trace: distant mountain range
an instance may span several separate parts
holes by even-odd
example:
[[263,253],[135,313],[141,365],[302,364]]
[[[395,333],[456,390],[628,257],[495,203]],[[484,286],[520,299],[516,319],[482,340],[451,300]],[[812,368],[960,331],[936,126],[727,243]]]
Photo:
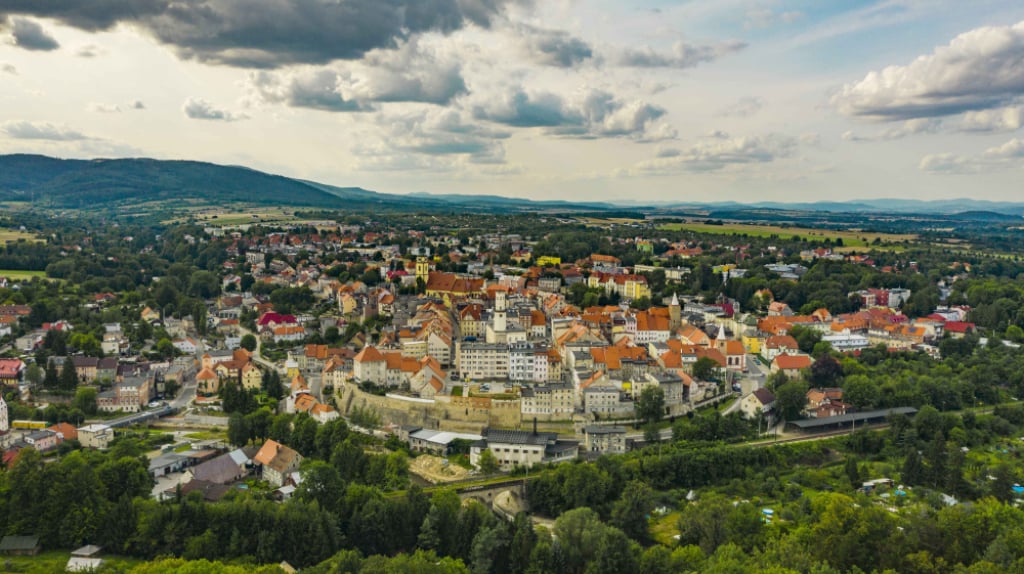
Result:
[[1024,203],[1000,202],[966,199],[924,201],[898,199],[786,203],[764,202],[749,204],[734,202],[700,203],[678,203],[629,201],[611,202],[536,201],[492,195],[472,195],[413,193],[405,195],[376,192],[357,187],[342,187],[270,174],[239,166],[227,166],[195,161],[172,161],[141,158],[124,159],[69,160],[37,155],[0,155],[0,200],[30,200],[38,205],[68,208],[100,208],[157,201],[187,200],[214,203],[244,202],[258,204],[384,211],[460,211],[483,212],[520,211],[622,211],[654,213],[664,215],[738,211],[853,213],[899,213],[944,214],[953,219],[992,221],[1017,220],[1024,214]]
[[661,203],[654,206],[660,210],[667,211],[694,209],[722,211],[726,210],[744,210],[761,209],[787,211],[862,213],[906,213],[929,214],[967,214],[969,218],[982,213],[998,214],[1018,217],[1024,215],[1024,203],[1010,202],[1000,202],[962,198],[935,200],[893,199],[865,199],[853,201],[793,202],[763,202],[749,203],[727,202],[701,203]]

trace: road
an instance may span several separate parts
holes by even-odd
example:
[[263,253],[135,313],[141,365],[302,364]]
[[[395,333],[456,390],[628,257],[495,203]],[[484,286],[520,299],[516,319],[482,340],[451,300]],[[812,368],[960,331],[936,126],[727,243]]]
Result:
[[[239,326],[239,329],[243,337],[248,334],[254,335],[256,342],[256,346],[252,354],[252,360],[266,369],[277,370],[277,366],[273,363],[263,358],[261,354],[261,349],[262,341],[258,334],[254,333],[243,327]],[[286,384],[290,382],[286,380]]]

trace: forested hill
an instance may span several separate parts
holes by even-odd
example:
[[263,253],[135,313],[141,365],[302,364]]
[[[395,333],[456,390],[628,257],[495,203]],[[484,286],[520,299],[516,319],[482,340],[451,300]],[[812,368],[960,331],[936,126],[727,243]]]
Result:
[[120,159],[70,160],[36,155],[0,155],[0,201],[30,201],[41,207],[101,209],[120,205],[159,201],[188,201],[215,204],[242,202],[253,204],[359,209],[376,211],[503,212],[510,210],[532,211],[545,209],[600,210],[614,207],[606,204],[557,201],[539,201],[505,197],[414,194],[406,195],[374,192],[357,187],[341,187],[269,174],[245,167],[220,165],[193,161],[171,161],[142,158]]
[[108,206],[116,203],[189,199],[219,203],[241,201],[259,204],[282,204],[302,206],[339,207],[349,205],[352,199],[365,203],[388,197],[361,189],[347,197],[344,189],[330,192],[310,184],[281,176],[268,174],[247,168],[190,161],[165,161],[149,159],[67,160],[35,155],[0,155],[0,200],[29,200],[46,205],[75,208],[94,206]]

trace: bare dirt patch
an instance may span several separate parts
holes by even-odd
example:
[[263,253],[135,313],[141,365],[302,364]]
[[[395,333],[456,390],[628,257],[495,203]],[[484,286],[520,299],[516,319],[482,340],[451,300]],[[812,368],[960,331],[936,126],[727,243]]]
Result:
[[462,480],[468,477],[468,470],[453,463],[445,464],[445,459],[436,456],[428,455],[420,455],[413,460],[409,470],[432,484],[439,484]]

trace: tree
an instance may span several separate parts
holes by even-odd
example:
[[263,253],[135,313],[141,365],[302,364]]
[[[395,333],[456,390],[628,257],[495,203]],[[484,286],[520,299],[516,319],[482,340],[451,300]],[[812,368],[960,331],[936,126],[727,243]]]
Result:
[[1015,482],[1012,468],[1007,464],[1004,463],[997,466],[992,473],[994,480],[991,481],[990,488],[991,495],[997,499],[1004,502],[1009,502],[1013,497],[1013,493],[1012,488]]
[[654,385],[647,385],[641,392],[635,404],[636,417],[648,423],[655,423],[661,420],[664,415],[665,407],[665,400],[664,391],[660,386]]
[[808,354],[812,353],[817,343],[821,341],[822,335],[818,330],[806,327],[800,325],[796,325],[789,331],[789,335],[796,340],[801,351]]
[[718,376],[717,375],[719,367],[720,367],[718,363],[709,357],[702,357],[694,363],[693,370],[693,378],[699,381],[712,381],[717,380]]
[[72,403],[72,407],[80,410],[87,415],[94,415],[98,412],[97,399],[98,393],[95,388],[83,387],[78,389]]
[[161,357],[167,359],[172,358],[177,355],[178,350],[173,345],[172,341],[168,338],[162,338],[155,344],[155,350]]
[[565,572],[582,574],[587,565],[593,558],[599,545],[599,541],[603,538],[608,527],[601,522],[598,514],[589,508],[583,507],[567,511],[556,520],[554,531],[559,546],[563,551],[565,562]]
[[861,486],[861,477],[856,458],[852,456],[848,456],[846,459],[845,468],[845,472],[852,488],[856,489]]
[[908,452],[903,465],[901,476],[901,480],[904,484],[911,485],[920,485],[923,481],[924,468],[921,461],[921,457],[914,446]]
[[493,453],[490,449],[485,449],[480,454],[478,460],[478,466],[481,472],[486,475],[496,473],[499,469],[499,465],[497,460]]
[[74,390],[78,384],[78,377],[73,362],[69,356],[64,362],[60,374],[58,386],[61,390],[69,392]]
[[58,370],[54,361],[49,361],[45,370],[45,375],[43,381],[43,386],[49,389],[57,389],[60,384],[60,379]]
[[40,385],[43,381],[44,375],[45,375],[44,371],[37,363],[33,362],[26,367],[25,374],[25,378],[31,385],[36,386]]
[[345,492],[345,485],[336,469],[328,463],[323,461],[312,461],[302,471],[302,481],[295,494],[301,500],[308,502],[316,501],[323,508],[338,515]]
[[241,339],[240,343],[240,347],[246,350],[252,352],[256,350],[257,344],[257,340],[255,336],[251,333],[246,333]]
[[647,485],[639,481],[632,481],[626,484],[619,499],[612,506],[610,524],[621,530],[632,539],[642,543],[649,540],[648,517],[654,506],[653,501],[653,493]]
[[69,340],[69,344],[74,348],[88,356],[102,356],[102,351],[101,344],[97,337],[91,333],[73,333]]
[[530,564],[530,557],[537,542],[537,536],[529,515],[524,512],[518,512],[514,518],[512,527],[513,533],[509,554],[509,569],[511,574],[524,574]]
[[878,403],[879,399],[879,393],[877,385],[866,376],[857,374],[849,376],[845,381],[842,386],[844,393],[843,397],[844,401],[849,403],[860,409],[872,407]]
[[638,548],[635,542],[631,541],[624,533],[616,528],[606,528],[598,541],[597,547],[592,560],[588,564],[585,570],[586,574],[617,574],[638,571],[639,563],[637,559]]
[[823,354],[816,360],[812,364],[810,368],[810,379],[813,384],[823,387],[831,386],[835,385],[842,375],[842,368],[839,362],[833,357],[827,354]]
[[251,430],[249,422],[243,414],[239,412],[235,412],[230,415],[228,423],[228,439],[231,444],[241,447],[247,444],[251,437]]
[[799,419],[806,404],[806,398],[807,388],[806,384],[800,381],[790,381],[780,386],[775,393],[775,409],[779,414],[781,418],[788,421]]

